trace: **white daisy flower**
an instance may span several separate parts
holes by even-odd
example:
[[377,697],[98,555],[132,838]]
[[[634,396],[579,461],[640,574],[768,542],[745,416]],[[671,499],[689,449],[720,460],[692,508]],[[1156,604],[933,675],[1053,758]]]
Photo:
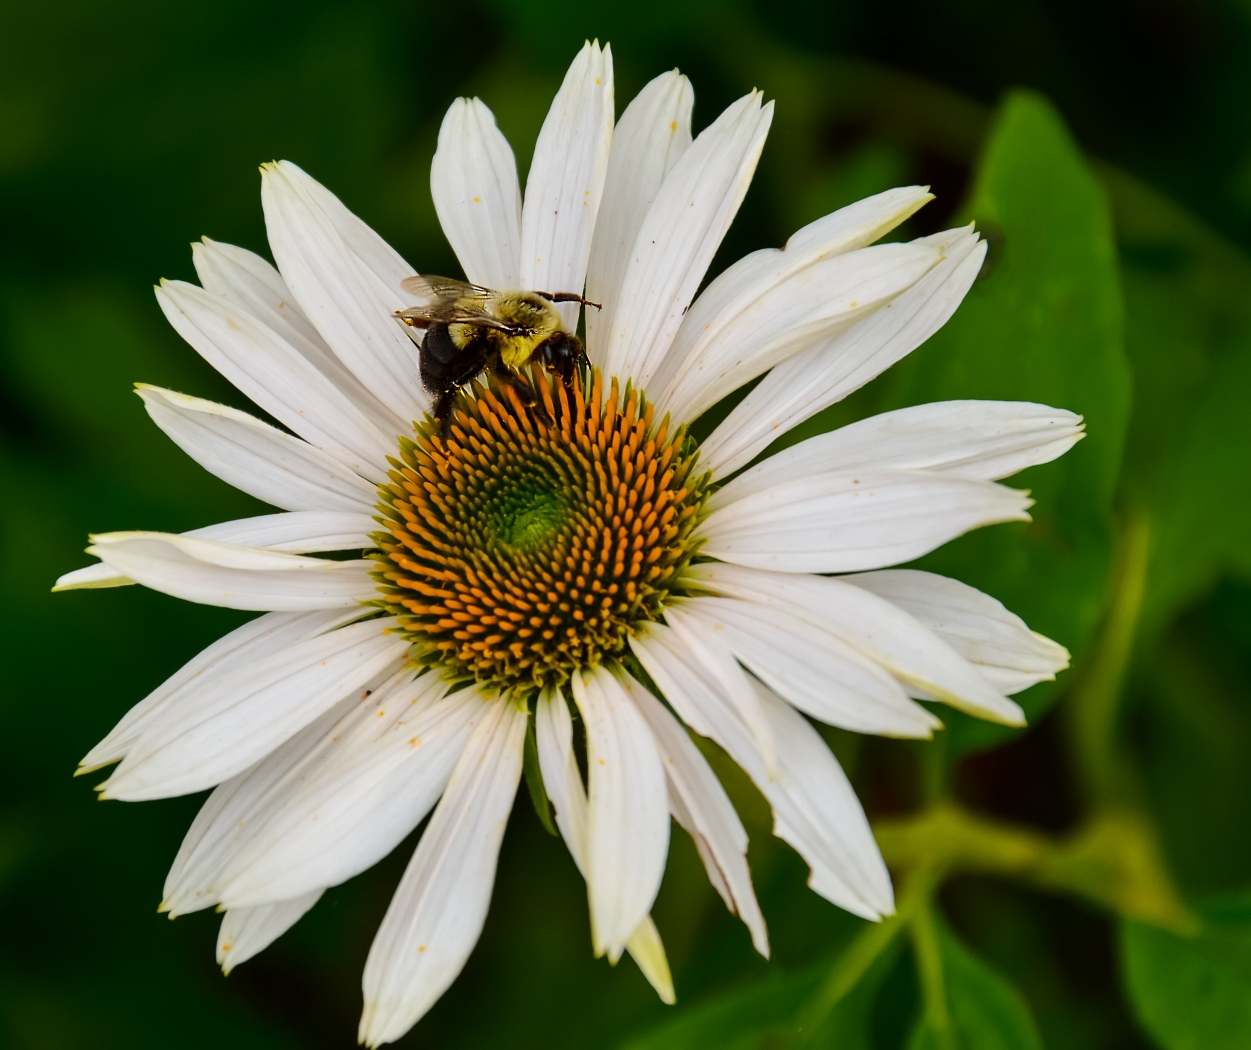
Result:
[[[164,280],[156,296],[177,332],[286,431],[232,408],[149,385],[137,389],[152,420],[202,467],[283,511],[184,533],[126,532],[92,536],[99,563],[61,578],[58,589],[139,584],[191,601],[264,613],[207,648],[136,706],[81,763],[84,773],[117,762],[101,797],[140,801],[212,789],[167,876],[162,907],[174,915],[214,906],[225,911],[217,952],[226,971],[270,944],[333,887],[375,863],[430,818],[368,955],[360,1039],[372,1047],[405,1034],[459,974],[484,925],[503,831],[527,763],[587,884],[594,951],[614,961],[628,949],[667,1002],[674,992],[651,910],[665,866],[672,817],[692,835],[713,884],[765,955],[769,944],[746,862],[747,833],[687,728],[717,743],[747,772],[773,808],[776,832],[808,861],[814,891],[868,920],[893,912],[892,886],[859,802],[809,718],[859,732],[926,738],[941,724],[918,698],[1012,725],[1024,720],[1011,695],[1067,666],[1067,654],[980,591],[924,571],[890,570],[979,525],[1027,518],[1028,497],[995,481],[1061,455],[1082,436],[1079,416],[1037,404],[962,400],[890,412],[809,440],[749,467],[774,439],[865,383],[921,344],[951,316],[980,268],[985,248],[971,227],[883,246],[873,243],[931,199],[924,187],[899,188],[845,208],[734,264],[694,297],[751,180],[773,113],[753,91],[691,139],[692,86],[675,71],[652,80],[615,123],[611,50],[588,43],[574,61],[540,131],[523,201],[512,151],[482,101],[458,99],[444,120],[430,178],[436,211],[469,281],[493,289],[586,294],[586,351],[594,368],[565,383],[538,368],[510,384],[486,377],[455,400],[442,438],[401,311],[414,269],[315,180],[287,161],[262,168],[262,202],[276,267],[245,250],[205,239],[193,249],[201,286]],[[764,376],[701,446],[685,427],[725,394]],[[577,331],[580,303],[558,304],[565,332]],[[368,553],[345,561],[312,556],[330,550]],[[574,733],[585,733],[585,780]]]

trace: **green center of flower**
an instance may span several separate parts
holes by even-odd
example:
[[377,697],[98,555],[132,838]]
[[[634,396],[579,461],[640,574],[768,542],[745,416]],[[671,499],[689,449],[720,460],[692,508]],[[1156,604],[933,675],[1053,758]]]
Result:
[[570,390],[536,367],[532,382],[542,408],[525,405],[513,389],[491,381],[456,402],[446,443],[431,419],[420,424],[413,440],[401,439],[399,460],[381,493],[388,531],[376,535],[380,605],[397,616],[420,658],[440,662],[453,675],[505,686],[539,687],[564,683],[573,670],[625,652],[630,634],[643,622],[657,619],[681,569],[694,553],[693,532],[705,499],[707,479],[691,477],[696,448],[681,429],[670,434],[666,421],[657,425],[640,391],[604,390],[598,373],[587,391],[578,380]]
[[507,476],[497,480],[498,494],[486,509],[488,530],[502,546],[523,550],[535,549],[555,533],[566,520],[567,502],[559,487],[559,479],[544,475],[542,469],[530,471],[521,468],[516,476]]

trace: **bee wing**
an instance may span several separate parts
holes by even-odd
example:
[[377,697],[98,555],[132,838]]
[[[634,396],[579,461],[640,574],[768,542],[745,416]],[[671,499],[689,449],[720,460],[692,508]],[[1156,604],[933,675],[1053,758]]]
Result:
[[460,280],[433,275],[415,275],[401,281],[401,288],[408,293],[424,301],[426,305],[466,298],[484,301],[491,294],[489,289]]
[[493,291],[484,287],[450,278],[432,275],[417,275],[401,281],[401,287],[408,293],[425,300],[424,304],[399,311],[399,316],[419,327],[424,327],[430,323],[470,323],[510,332],[521,330],[519,325],[503,320],[486,309]]

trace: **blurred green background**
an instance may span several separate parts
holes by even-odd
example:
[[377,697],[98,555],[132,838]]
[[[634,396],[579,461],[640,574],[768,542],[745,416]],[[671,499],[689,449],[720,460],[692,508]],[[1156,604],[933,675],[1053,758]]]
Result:
[[74,765],[131,704],[243,616],[134,589],[49,595],[55,576],[83,564],[87,532],[141,527],[179,531],[264,510],[189,462],[147,419],[129,386],[138,379],[247,407],[163,322],[149,288],[158,277],[194,279],[187,242],[204,234],[266,253],[256,164],[289,157],[326,184],[424,272],[458,272],[429,201],[428,170],[442,113],[456,95],[481,95],[514,145],[522,175],[552,93],[585,36],[613,42],[619,111],[648,78],[676,64],[695,82],[697,130],[753,85],[779,104],[758,176],[712,271],[834,208],[896,184],[929,182],[939,197],[900,233],[914,237],[975,217],[992,246],[986,270],[953,322],[905,363],[803,428],[809,434],[881,409],[947,397],[1031,398],[1085,413],[1091,436],[1064,459],[1021,476],[1038,500],[1035,523],[984,529],[923,562],[987,590],[1074,653],[1075,669],[1023,695],[1033,727],[1014,733],[943,712],[950,730],[928,745],[828,735],[855,782],[915,919],[871,928],[807,891],[803,863],[768,835],[768,811],[741,775],[719,764],[752,836],[751,864],[775,952],[765,963],[708,885],[690,840],[678,833],[655,914],[669,951],[680,1003],[663,1008],[629,960],[615,969],[591,958],[583,885],[565,851],[519,802],[507,835],[487,931],[460,979],[401,1045],[442,1047],[725,1048],[1247,1048],[1251,1043],[1251,6],[1246,0],[802,2],[360,2],[0,2],[0,512],[5,759],[0,768],[0,1044],[17,1047],[347,1047],[354,1043],[364,956],[412,845],[328,895],[292,932],[224,980],[212,960],[217,918],[204,912],[171,923],[155,913],[163,877],[200,798],[100,805]]

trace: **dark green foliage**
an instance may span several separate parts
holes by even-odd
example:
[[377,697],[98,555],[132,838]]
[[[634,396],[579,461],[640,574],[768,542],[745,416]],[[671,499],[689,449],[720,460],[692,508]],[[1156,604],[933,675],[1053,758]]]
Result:
[[1189,938],[1131,921],[1122,923],[1121,939],[1126,981],[1136,1012],[1145,1028],[1165,1050],[1234,1050],[1251,1044],[1251,898],[1245,896],[1213,903],[1203,910],[1206,921],[1201,932]]
[[[875,927],[838,911],[805,888],[803,863],[771,837],[768,807],[721,753],[705,748],[751,834],[751,868],[774,950],[766,963],[709,885],[692,842],[677,829],[655,917],[668,951],[680,1005],[665,1009],[630,960],[614,969],[591,957],[584,884],[554,830],[532,745],[526,749],[529,796],[513,813],[485,934],[462,976],[402,1045],[653,1050],[1040,1050],[1220,1050],[1251,1045],[1251,480],[1251,16],[1235,3],[1075,4],[817,4],[802,0],[591,5],[564,0],[488,0],[467,9],[421,3],[107,3],[0,4],[0,563],[6,752],[0,780],[0,1042],[23,1050],[353,1046],[364,956],[416,839],[327,897],[277,944],[223,980],[212,961],[216,916],[158,917],[159,886],[201,798],[97,806],[88,779],[71,778],[76,762],[136,701],[245,614],[190,605],[137,588],[49,595],[54,577],[84,563],[88,532],[130,528],[187,529],[267,510],[195,466],[151,425],[130,386],[140,380],[251,408],[167,327],[149,293],[158,277],[193,278],[187,242],[203,234],[265,252],[256,164],[288,157],[325,182],[423,272],[458,273],[429,201],[428,176],[440,118],[455,95],[481,95],[514,145],[522,178],[552,92],[584,36],[613,41],[619,111],[649,77],[676,64],[696,83],[696,128],[755,85],[779,105],[757,178],[712,269],[785,237],[824,212],[898,183],[931,182],[939,197],[897,233],[909,237],[974,220],[992,245],[987,269],[952,322],[919,352],[787,440],[895,407],[948,398],[1034,399],[1083,413],[1089,436],[1064,458],[1007,481],[1032,490],[1034,522],[976,531],[920,563],[983,588],[1072,651],[1075,668],[1019,697],[1035,727],[1015,732],[940,710],[949,730],[928,745],[827,734],[876,824],[892,819],[900,917]],[[910,816],[971,803],[1000,822],[979,843],[910,839]],[[1030,865],[1014,861],[1005,828],[1034,851]]]

